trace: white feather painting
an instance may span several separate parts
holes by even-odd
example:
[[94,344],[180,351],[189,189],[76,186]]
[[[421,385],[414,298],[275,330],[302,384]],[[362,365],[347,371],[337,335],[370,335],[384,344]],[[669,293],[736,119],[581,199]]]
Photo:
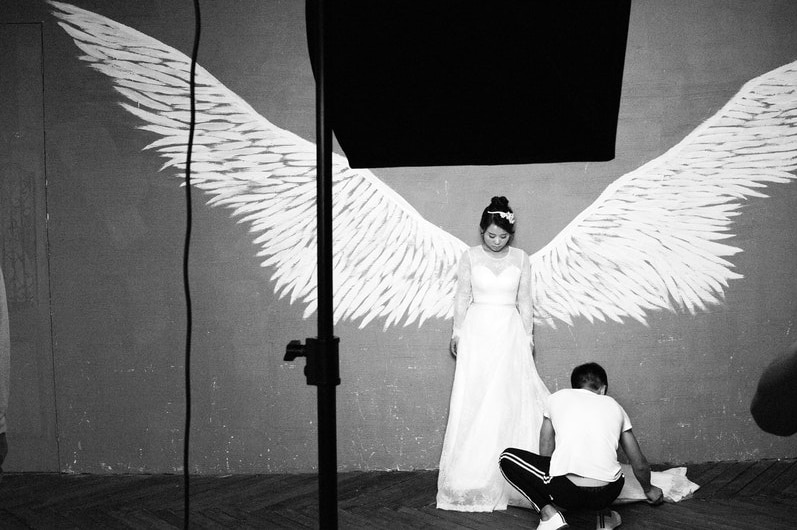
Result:
[[[749,81],[718,111],[667,152],[619,178],[545,246],[531,255],[535,320],[544,326],[573,325],[575,319],[646,322],[652,313],[662,311],[697,313],[722,302],[731,281],[741,279],[730,259],[744,249],[729,244],[734,219],[746,197],[764,197],[763,187],[794,180],[797,167],[797,65],[794,61]],[[275,270],[270,279],[276,294],[304,307],[305,319],[316,310],[315,144],[274,125],[204,69],[197,67],[197,118],[191,182],[209,196],[208,205],[228,208],[234,220],[248,225],[263,266]],[[335,321],[353,321],[362,328],[379,322],[383,327],[424,323],[427,319],[451,317],[456,263],[467,244],[426,220],[405,200],[368,170],[350,168],[344,156],[333,156],[334,274]],[[157,137],[147,147],[165,159],[163,169],[181,178],[184,168],[189,119],[188,56],[138,31],[97,14],[60,2],[50,2],[60,25],[83,53],[79,58],[110,79],[124,109],[141,120],[140,128]]]

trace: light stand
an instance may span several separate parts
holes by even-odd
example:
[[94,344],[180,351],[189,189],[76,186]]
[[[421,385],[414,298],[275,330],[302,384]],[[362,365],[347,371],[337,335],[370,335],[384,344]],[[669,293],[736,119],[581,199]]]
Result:
[[318,337],[308,338],[304,347],[298,340],[290,341],[284,360],[291,361],[300,356],[306,356],[305,373],[308,385],[317,385],[318,441],[319,519],[320,528],[337,529],[337,450],[336,427],[336,386],[340,384],[339,367],[338,338],[333,335],[332,200],[332,133],[327,114],[325,49],[324,45],[325,17],[325,0],[307,1],[306,10],[316,9],[315,38],[316,117],[317,189],[317,243]]

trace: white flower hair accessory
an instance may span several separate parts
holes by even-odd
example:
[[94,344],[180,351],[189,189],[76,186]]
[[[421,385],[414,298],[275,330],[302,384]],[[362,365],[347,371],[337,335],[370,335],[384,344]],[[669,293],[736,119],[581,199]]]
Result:
[[514,224],[514,215],[512,212],[498,211],[489,211],[486,213],[491,214],[496,214],[505,219],[511,224]]

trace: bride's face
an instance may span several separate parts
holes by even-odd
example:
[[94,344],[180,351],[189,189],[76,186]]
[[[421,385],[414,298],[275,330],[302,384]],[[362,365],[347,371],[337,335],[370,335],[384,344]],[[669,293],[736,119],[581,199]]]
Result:
[[492,224],[486,228],[482,234],[484,246],[489,250],[496,252],[502,251],[509,243],[511,238],[511,234],[494,224]]

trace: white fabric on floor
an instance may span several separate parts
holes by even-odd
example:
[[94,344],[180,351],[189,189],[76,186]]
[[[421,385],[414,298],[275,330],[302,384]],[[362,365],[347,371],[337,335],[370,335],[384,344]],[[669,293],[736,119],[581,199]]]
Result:
[[[687,467],[676,467],[659,472],[651,471],[651,483],[663,490],[665,502],[675,503],[690,497],[700,486],[690,481],[686,476]],[[623,489],[614,504],[620,504],[647,500],[645,494],[636,478],[630,465],[622,464],[625,481]]]

